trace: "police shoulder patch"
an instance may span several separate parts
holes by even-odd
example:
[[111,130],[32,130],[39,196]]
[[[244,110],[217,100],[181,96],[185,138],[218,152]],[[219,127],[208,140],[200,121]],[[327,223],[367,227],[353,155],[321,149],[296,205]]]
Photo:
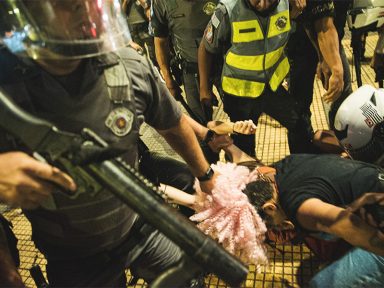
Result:
[[207,26],[205,30],[204,35],[205,40],[209,43],[212,43],[213,41],[213,31],[212,22],[210,21]]
[[288,20],[286,16],[282,16],[280,17],[276,20],[275,24],[278,30],[283,30],[286,26],[288,22]]
[[131,131],[134,115],[130,110],[125,107],[121,106],[112,110],[107,117],[105,121],[105,125],[117,136],[121,137],[126,135]]

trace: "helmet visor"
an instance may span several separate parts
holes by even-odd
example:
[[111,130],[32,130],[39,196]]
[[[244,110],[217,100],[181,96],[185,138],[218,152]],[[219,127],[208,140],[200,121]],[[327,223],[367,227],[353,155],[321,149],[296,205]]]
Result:
[[4,0],[0,6],[0,41],[14,53],[28,56],[37,59],[77,59],[95,56],[116,50],[127,45],[130,40],[130,35],[126,21],[121,11],[119,0]]

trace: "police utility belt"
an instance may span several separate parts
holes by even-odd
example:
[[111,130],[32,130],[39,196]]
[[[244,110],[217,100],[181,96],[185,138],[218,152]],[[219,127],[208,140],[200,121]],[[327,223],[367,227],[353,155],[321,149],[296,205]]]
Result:
[[183,60],[182,59],[181,66],[182,70],[187,74],[197,74],[198,72],[198,64],[195,62],[191,62]]

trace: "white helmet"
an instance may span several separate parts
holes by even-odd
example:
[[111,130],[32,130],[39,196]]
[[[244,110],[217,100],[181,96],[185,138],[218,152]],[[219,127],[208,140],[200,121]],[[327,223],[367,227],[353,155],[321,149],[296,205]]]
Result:
[[377,89],[369,85],[364,85],[348,96],[339,108],[335,118],[335,133],[341,143],[351,155],[354,159],[369,162],[375,162],[384,154],[384,89]]
[[98,55],[116,50],[127,45],[130,40],[130,35],[124,15],[122,14],[119,0],[2,0],[0,6],[0,44],[7,46],[10,51],[16,54],[28,56],[35,59],[42,58],[60,59],[65,58],[72,58],[79,59]]
[[367,27],[371,26],[372,29],[380,27],[384,24],[384,0],[353,0],[353,7],[349,10],[347,20],[348,25],[350,29],[358,29]]

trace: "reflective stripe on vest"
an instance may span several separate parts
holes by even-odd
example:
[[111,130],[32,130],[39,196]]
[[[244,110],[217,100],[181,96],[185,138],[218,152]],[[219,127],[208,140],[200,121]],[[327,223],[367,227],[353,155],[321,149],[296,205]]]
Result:
[[285,57],[280,63],[274,72],[269,83],[272,91],[276,91],[280,84],[288,73],[290,68],[290,66],[287,58]]
[[280,48],[265,55],[253,56],[249,56],[237,55],[231,52],[228,53],[226,57],[226,63],[229,65],[238,69],[254,71],[259,71],[264,69],[268,69],[278,62],[284,52],[284,46],[280,47]]
[[[265,84],[261,82],[257,82],[238,79],[224,76],[222,80],[222,86],[228,88],[224,91],[235,96],[253,97],[257,97],[260,96],[262,91],[264,90]],[[254,94],[257,93],[259,94]]]
[[260,96],[263,92],[267,83],[274,92],[275,92],[289,71],[289,64],[284,54],[284,48],[288,40],[288,34],[291,28],[289,20],[288,0],[281,0],[269,18],[266,31],[264,31],[258,16],[243,2],[246,0],[239,0],[232,9],[228,11],[231,23],[232,43],[231,47],[226,53],[224,66],[222,72],[222,87],[225,92],[235,96],[254,98]]
[[249,42],[259,40],[263,40],[264,38],[260,25],[258,21],[259,20],[252,20],[248,21],[234,22],[232,24],[233,37],[232,35],[232,42],[235,43]]

